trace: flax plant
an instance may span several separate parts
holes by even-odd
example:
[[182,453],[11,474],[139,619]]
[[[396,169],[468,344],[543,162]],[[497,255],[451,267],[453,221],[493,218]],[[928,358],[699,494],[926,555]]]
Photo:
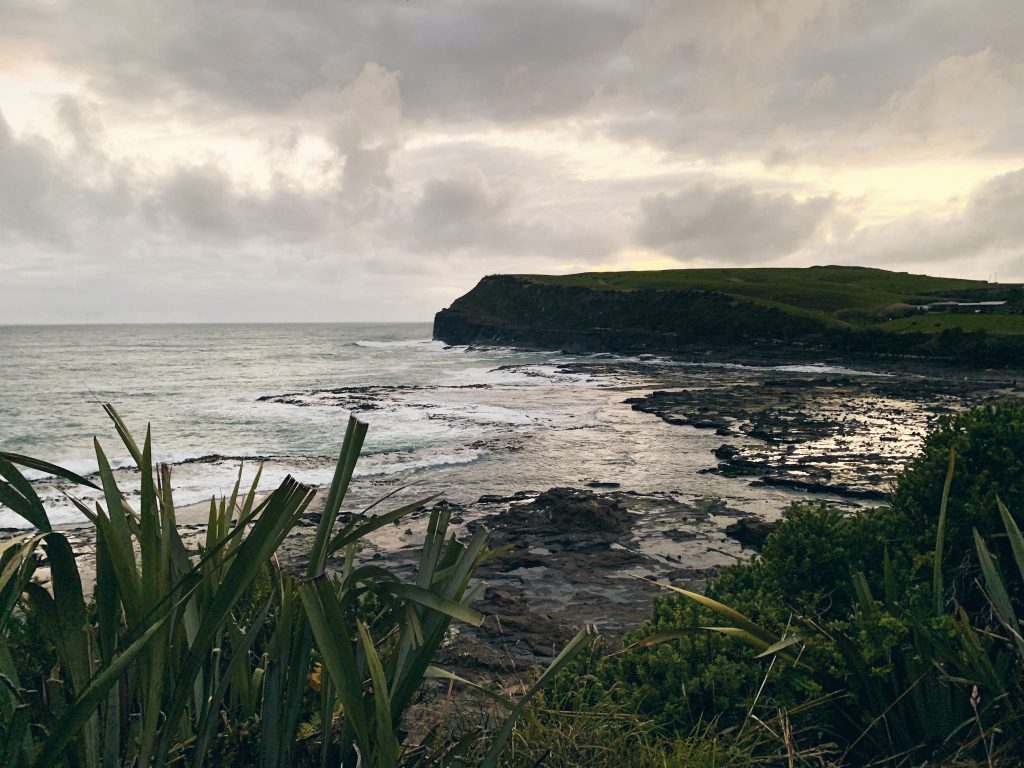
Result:
[[[190,551],[178,532],[169,467],[154,464],[150,430],[140,449],[114,408],[104,406],[139,473],[138,507],[129,504],[98,441],[96,481],[36,458],[0,453],[0,503],[17,513],[35,529],[0,544],[0,766],[99,768],[183,766],[203,767],[211,755],[255,732],[250,759],[263,768],[285,768],[301,758],[306,764],[385,767],[399,765],[404,747],[402,720],[426,677],[442,674],[430,665],[453,619],[479,625],[483,616],[470,605],[480,590],[469,585],[475,567],[488,555],[486,531],[479,529],[465,544],[449,533],[449,511],[441,504],[432,510],[415,580],[405,582],[381,566],[361,564],[356,552],[366,536],[430,502],[423,498],[384,513],[371,514],[379,503],[338,523],[367,426],[351,418],[302,577],[274,565],[273,556],[308,508],[316,491],[290,477],[261,501],[257,495],[260,471],[246,493],[240,487],[241,472],[229,497],[211,501],[205,537],[198,552]],[[54,526],[23,469],[43,471],[103,494],[94,507],[69,496],[95,529],[95,577],[89,601],[68,537]],[[20,678],[5,638],[12,621],[24,622],[40,634],[56,661],[43,685],[33,688]],[[49,568],[49,585],[37,580],[41,548]]]

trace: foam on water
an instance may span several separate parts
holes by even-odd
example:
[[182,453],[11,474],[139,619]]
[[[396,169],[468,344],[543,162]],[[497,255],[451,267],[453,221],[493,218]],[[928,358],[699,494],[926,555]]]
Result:
[[365,348],[376,349],[409,348],[434,351],[458,351],[459,348],[451,347],[443,342],[434,340],[429,339],[405,339],[384,341],[374,340],[358,340],[352,343],[356,346]]
[[[370,385],[393,388],[356,413],[371,426],[359,472],[387,475],[474,462],[485,452],[466,447],[504,430],[528,428],[535,419],[519,407],[463,398],[459,385],[535,387],[554,372],[552,367],[533,377],[501,366],[550,362],[552,354],[508,350],[453,347],[431,340],[429,324],[407,325],[65,327],[0,329],[0,352],[13,372],[0,380],[0,449],[43,458],[87,477],[98,472],[91,445],[93,435],[99,435],[118,477],[130,487],[137,483],[137,474],[96,400],[113,402],[139,439],[148,420],[153,424],[156,460],[173,464],[177,504],[190,504],[231,489],[241,457],[253,461],[266,454],[265,487],[290,473],[312,483],[328,483],[350,411],[315,392]],[[81,522],[81,517],[60,491],[61,485],[41,472],[26,470],[56,522]],[[261,394],[308,390],[307,407],[258,400]],[[0,527],[24,525],[19,517],[0,508]],[[90,489],[76,489],[88,502]]]
[[420,470],[467,464],[475,462],[487,453],[483,450],[467,449],[456,453],[444,454],[436,454],[432,456],[418,459],[394,460],[379,463],[373,460],[380,457],[370,457],[364,461],[359,474],[366,476],[382,475],[389,476]]
[[773,366],[763,366],[723,362],[696,362],[680,361],[672,364],[688,367],[713,368],[732,370],[742,370],[780,372],[829,374],[877,377],[890,376],[882,372],[862,370],[824,364],[789,364]]
[[446,369],[441,372],[445,377],[446,383],[454,387],[459,386],[549,387],[553,385],[582,386],[599,386],[602,382],[589,375],[562,371],[554,364],[531,364],[527,367],[520,364],[514,367],[496,368],[458,368]]
[[[329,483],[350,411],[371,425],[357,475],[388,477],[497,461],[479,474],[490,484],[524,488],[550,469],[522,447],[531,440],[564,440],[567,465],[577,464],[581,450],[593,461],[605,451],[602,434],[614,432],[602,410],[621,400],[618,374],[577,373],[558,368],[561,364],[598,361],[668,364],[651,356],[580,355],[493,348],[450,347],[429,339],[430,325],[175,326],[0,328],[0,358],[10,363],[0,379],[0,450],[44,458],[88,477],[97,471],[91,437],[98,434],[125,489],[137,488],[138,476],[96,399],[113,402],[140,442],[147,422],[152,422],[157,461],[172,463],[176,503],[186,506],[231,491],[242,460],[249,478],[259,460],[264,463],[263,489],[271,489],[287,475],[317,485]],[[83,518],[61,492],[63,484],[34,471],[26,471],[56,522],[81,522]],[[773,370],[863,373],[830,366],[780,366]],[[23,521],[7,509],[0,509],[0,527],[24,526]],[[88,503],[100,496],[89,489],[76,489]],[[614,462],[633,462],[642,444]],[[259,399],[291,392],[289,403]],[[697,363],[702,367],[745,368],[750,366]]]

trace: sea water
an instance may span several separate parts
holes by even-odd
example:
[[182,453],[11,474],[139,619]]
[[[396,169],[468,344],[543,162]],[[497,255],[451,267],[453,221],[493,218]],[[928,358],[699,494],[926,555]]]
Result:
[[[712,452],[722,439],[707,431],[669,425],[622,403],[627,397],[649,391],[660,383],[639,373],[573,372],[572,363],[608,360],[608,356],[576,357],[564,353],[454,347],[432,340],[430,324],[296,324],[292,325],[136,325],[0,327],[0,450],[42,458],[86,475],[97,470],[92,438],[96,437],[127,486],[138,485],[130,461],[101,405],[111,402],[140,442],[151,424],[155,459],[172,465],[176,503],[181,506],[229,492],[242,466],[243,483],[263,464],[263,489],[270,489],[288,474],[313,485],[328,484],[350,413],[370,424],[355,489],[365,499],[395,483],[413,481],[463,503],[484,495],[592,483],[616,483],[624,490],[719,496],[738,509],[772,515],[793,499],[785,490],[751,488],[746,481],[698,473],[715,463]],[[82,517],[50,478],[28,471],[55,524],[81,522]],[[0,528],[26,525],[16,514],[0,507]],[[74,491],[88,501],[89,491]]]

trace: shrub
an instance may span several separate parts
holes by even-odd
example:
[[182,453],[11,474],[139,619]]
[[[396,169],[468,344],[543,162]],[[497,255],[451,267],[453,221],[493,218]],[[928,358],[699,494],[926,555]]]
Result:
[[[756,659],[757,651],[717,633],[704,632],[699,628],[723,623],[714,612],[674,593],[654,598],[651,619],[626,637],[627,649],[596,664],[595,673],[603,685],[623,707],[654,719],[658,724],[682,735],[710,719],[726,726],[739,725],[747,718],[748,712],[772,664],[771,659]],[[735,607],[760,624],[782,633],[795,615],[767,578],[763,561],[757,560],[725,568],[708,587],[707,595]],[[782,675],[775,669],[759,703],[769,713],[777,706],[791,707],[817,693],[815,682],[798,672]],[[665,638],[664,642],[650,643],[652,639]]]
[[760,561],[764,588],[801,614],[822,617],[848,615],[857,599],[851,578],[857,573],[865,573],[873,582],[880,579],[887,554],[897,571],[900,584],[907,584],[914,559],[916,538],[911,532],[910,520],[900,511],[885,507],[849,513],[820,504],[794,504],[785,513],[779,525],[766,539]]
[[[655,599],[651,620],[626,639],[634,645],[596,665],[597,679],[622,707],[645,714],[676,735],[709,721],[742,731],[750,715],[787,711],[823,743],[834,741],[849,764],[866,764],[901,756],[907,760],[968,761],[999,756],[1017,765],[1021,746],[1014,735],[1024,714],[1024,646],[1013,610],[1024,603],[1024,539],[1006,534],[1013,526],[1000,517],[997,496],[1019,513],[1024,503],[1024,403],[995,403],[944,419],[926,441],[923,452],[902,475],[891,506],[850,514],[819,505],[795,505],[765,542],[762,557],[722,570],[709,584],[705,595],[724,604],[723,610],[672,593]],[[985,581],[986,590],[963,591],[964,567],[958,579],[932,580],[937,525],[951,448],[957,457],[948,502],[943,551],[947,571],[967,562],[971,581]],[[764,654],[744,629],[751,622],[780,645]],[[998,588],[997,565],[1018,563],[1022,577]],[[799,665],[780,643],[799,631]],[[986,541],[993,542],[996,563],[978,560]],[[739,643],[720,630],[725,623],[735,637],[747,637],[749,644]]]
[[922,537],[917,546],[922,551],[929,551],[933,542],[950,450],[955,452],[955,470],[950,492],[945,537],[948,563],[956,564],[973,551],[972,527],[987,539],[1003,530],[996,503],[997,495],[1016,514],[1024,513],[1024,401],[1000,401],[944,417],[926,439],[921,452],[899,477],[892,507],[913,520]]
[[590,646],[590,653],[579,656],[571,674],[562,675],[554,689],[541,694],[526,711],[498,765],[502,768],[532,768],[539,765],[558,767],[618,768],[626,765],[638,768],[698,768],[728,765],[737,767],[757,764],[754,754],[758,745],[757,733],[743,739],[722,735],[715,723],[703,723],[686,734],[667,738],[654,720],[625,706],[592,673],[602,657],[603,646],[596,642]]
[[[18,454],[0,453],[0,501],[37,529],[0,542],[0,764],[3,768],[120,765],[262,766],[325,765],[391,768],[408,755],[403,721],[427,677],[468,682],[430,666],[454,619],[479,625],[484,617],[470,606],[480,588],[469,589],[474,568],[488,555],[486,530],[480,526],[463,542],[449,532],[451,506],[435,505],[430,514],[417,570],[407,583],[380,565],[358,563],[354,554],[367,535],[420,508],[434,497],[419,499],[384,513],[368,514],[395,492],[341,520],[341,509],[368,426],[352,417],[305,563],[305,579],[277,564],[275,553],[303,516],[317,491],[289,477],[261,502],[257,500],[258,471],[248,494],[236,486],[229,497],[211,501],[204,542],[195,554],[185,546],[176,523],[169,467],[153,465],[149,430],[141,450],[112,406],[104,406],[138,470],[139,492],[128,495],[120,489],[101,446],[95,443],[100,485],[61,467]],[[69,496],[95,527],[95,582],[84,585],[67,535],[53,529],[44,505],[19,467],[28,467],[104,492],[94,510]],[[570,642],[517,704],[500,699],[510,713],[490,744],[484,765],[493,767],[525,705],[585,646],[591,632],[583,630]],[[43,546],[51,577],[48,588],[34,578]]]

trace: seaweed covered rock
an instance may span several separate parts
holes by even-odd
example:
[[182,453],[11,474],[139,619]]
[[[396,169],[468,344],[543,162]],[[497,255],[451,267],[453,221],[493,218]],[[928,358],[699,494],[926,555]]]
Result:
[[589,531],[599,531],[613,533],[628,533],[631,529],[630,516],[624,504],[615,498],[596,494],[591,491],[564,487],[555,487],[538,495],[533,504],[535,510],[542,512],[547,521],[555,525],[562,526],[567,530],[581,529]]

